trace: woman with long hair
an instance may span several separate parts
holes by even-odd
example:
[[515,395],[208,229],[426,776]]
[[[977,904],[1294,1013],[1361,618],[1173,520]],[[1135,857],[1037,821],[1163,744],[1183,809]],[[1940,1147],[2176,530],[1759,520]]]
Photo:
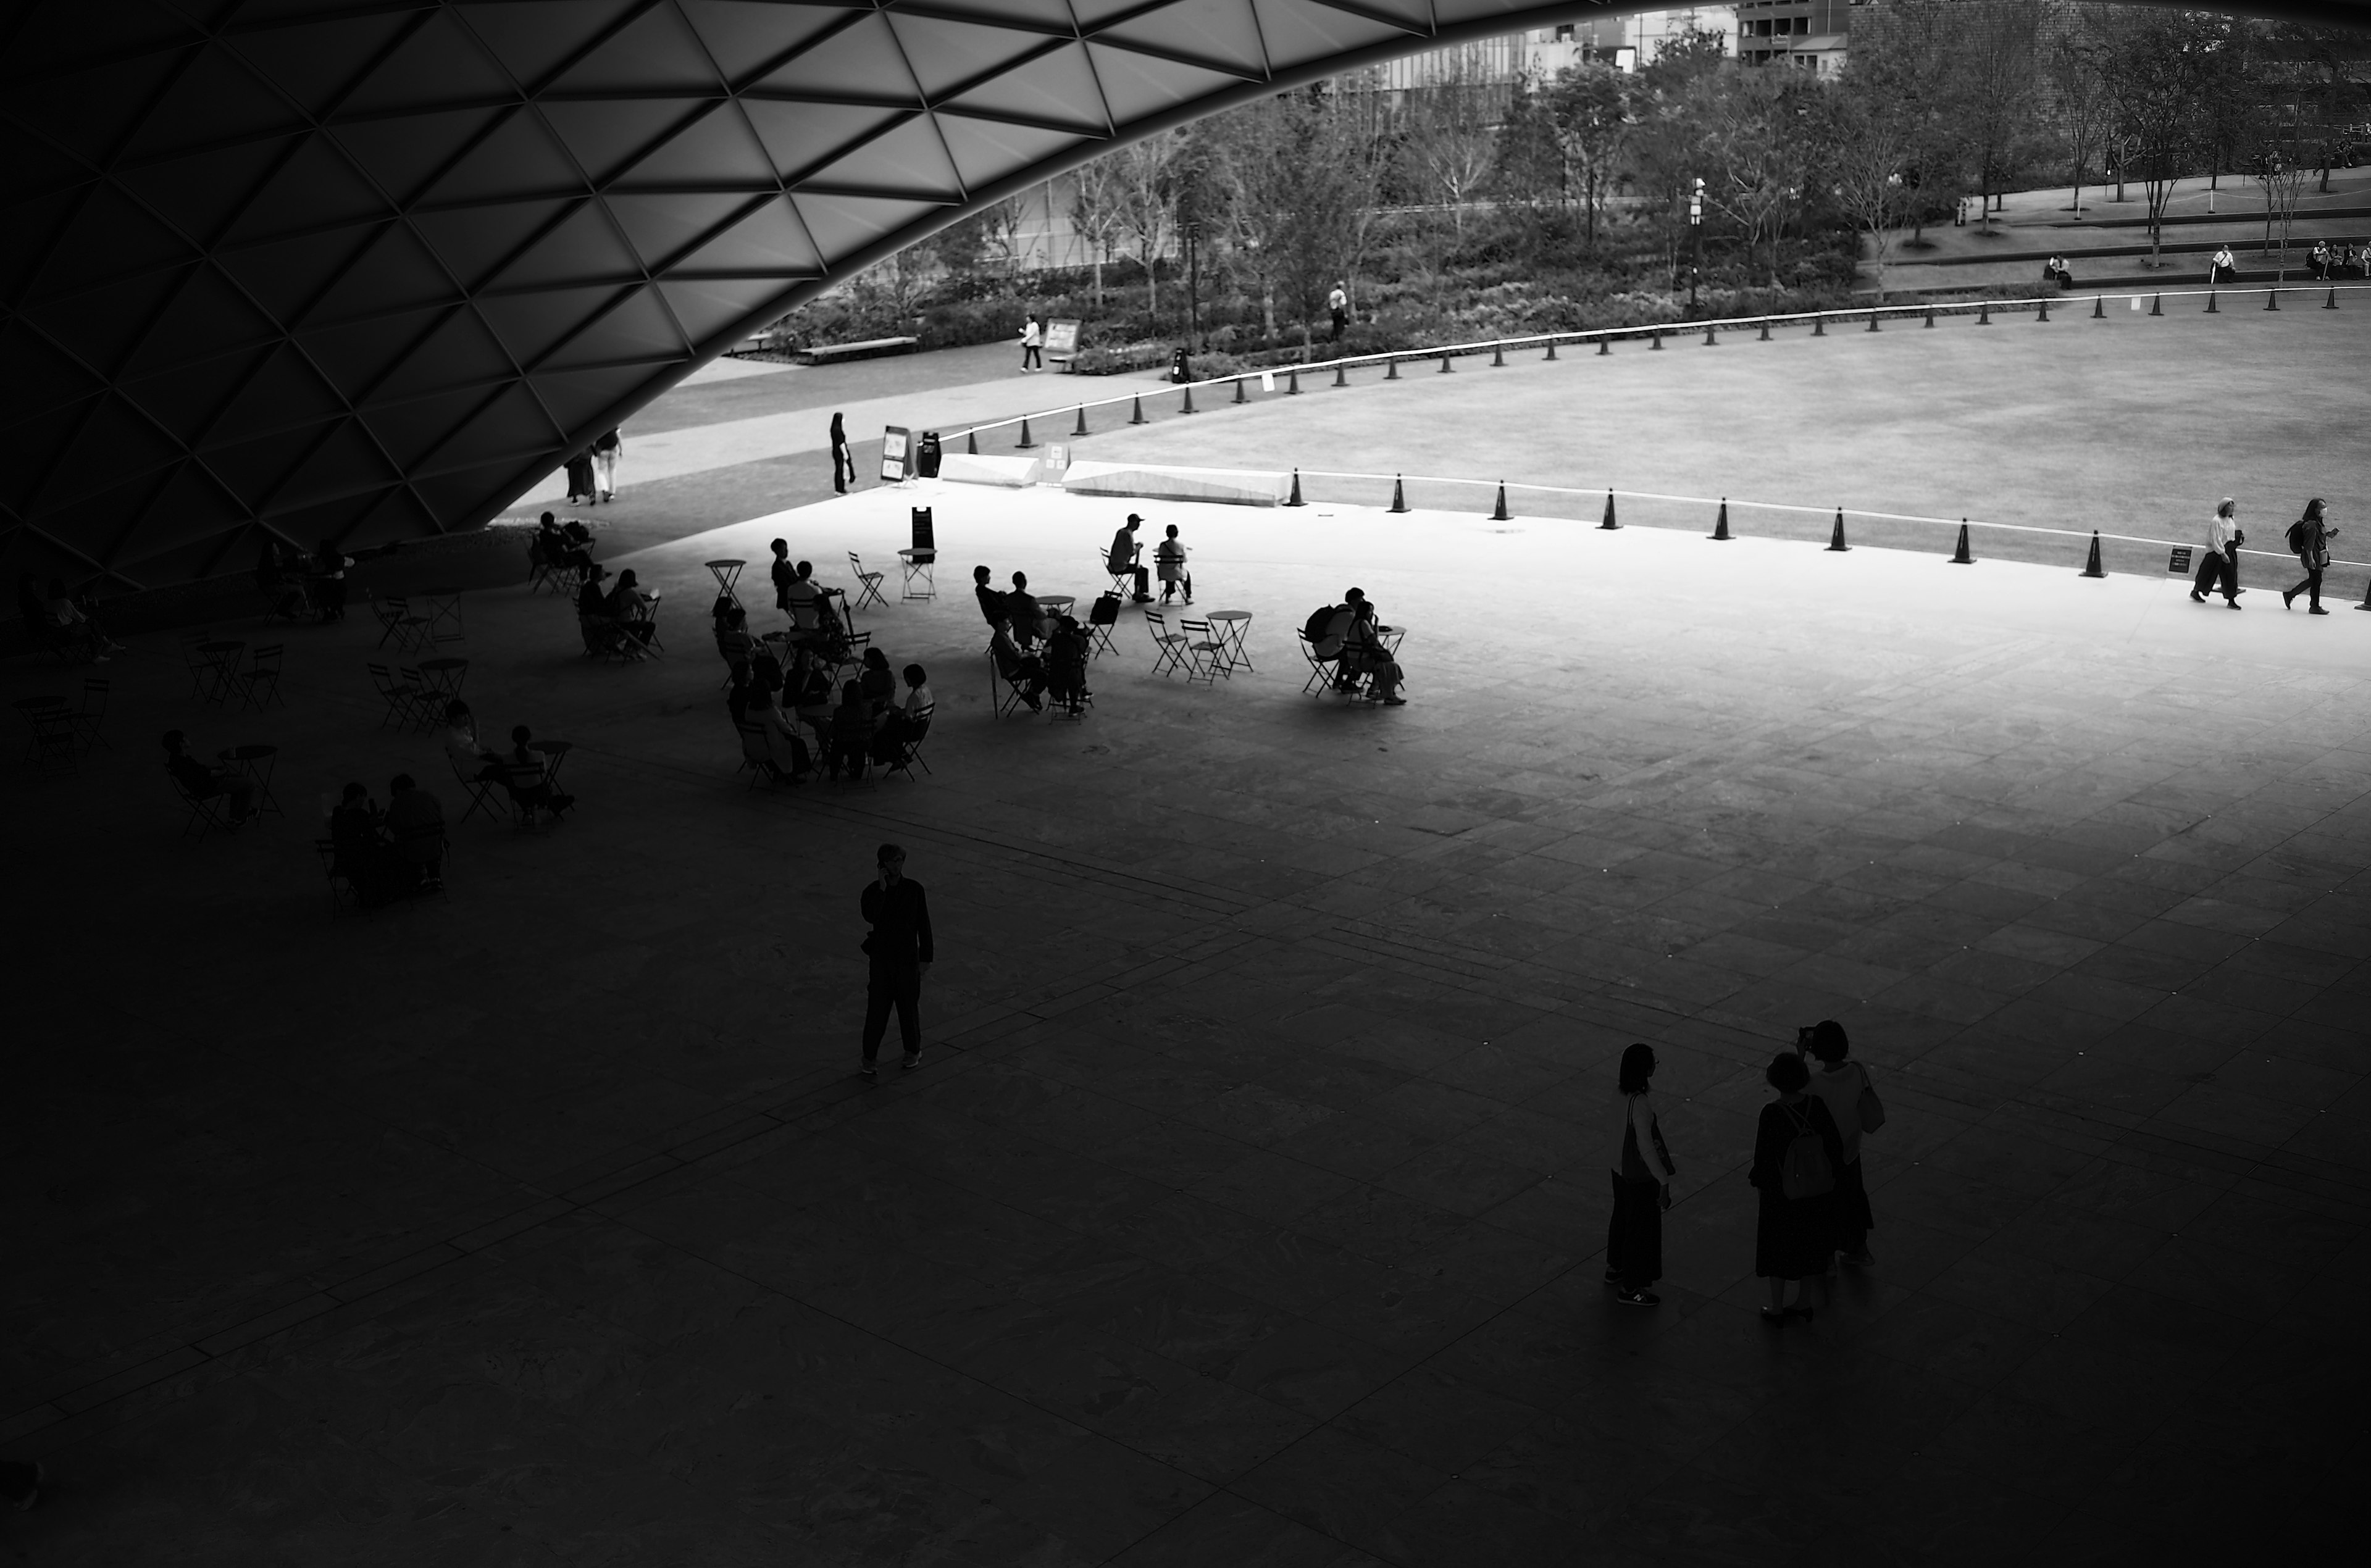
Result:
[[2339,530],[2328,526],[2324,499],[2315,497],[2308,502],[2299,521],[2289,528],[2288,541],[2307,575],[2282,595],[2284,608],[2293,607],[2293,601],[2300,593],[2309,595],[2309,613],[2322,616],[2329,612],[2319,603],[2322,576],[2330,562],[2329,541],[2338,536]]
[[1670,1179],[1677,1173],[1655,1115],[1648,1085],[1658,1065],[1652,1048],[1641,1043],[1628,1045],[1620,1061],[1618,1090],[1623,1099],[1623,1122],[1619,1147],[1612,1168],[1613,1206],[1608,1235],[1605,1283],[1615,1290],[1618,1302],[1648,1308],[1660,1303],[1650,1288],[1661,1272],[1661,1213],[1671,1205]]
[[836,493],[846,493],[849,484],[854,482],[857,476],[851,450],[846,435],[843,414],[836,410],[831,416],[829,427],[829,442],[834,467],[833,481]]

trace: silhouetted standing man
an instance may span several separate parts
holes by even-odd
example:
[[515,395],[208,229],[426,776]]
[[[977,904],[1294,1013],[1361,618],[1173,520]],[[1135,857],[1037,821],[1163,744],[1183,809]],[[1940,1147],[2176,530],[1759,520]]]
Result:
[[904,1053],[900,1070],[911,1070],[920,1064],[919,998],[921,981],[933,960],[933,942],[923,887],[904,877],[905,851],[896,844],[883,844],[876,853],[878,877],[862,891],[860,910],[872,929],[862,944],[871,962],[860,1074],[869,1080],[876,1078],[876,1057],[893,1005],[896,1011]]

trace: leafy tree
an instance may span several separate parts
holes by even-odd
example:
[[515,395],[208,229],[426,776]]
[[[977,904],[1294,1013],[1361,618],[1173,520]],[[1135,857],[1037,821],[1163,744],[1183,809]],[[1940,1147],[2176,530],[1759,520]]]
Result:
[[1228,236],[1236,263],[1255,282],[1266,336],[1275,338],[1279,301],[1301,325],[1304,351],[1334,281],[1352,279],[1377,194],[1379,156],[1360,120],[1323,91],[1304,90],[1272,98],[1204,122],[1201,155],[1212,194],[1210,209]]
[[1128,228],[1123,195],[1124,179],[1116,154],[1105,154],[1081,166],[1074,174],[1068,215],[1072,227],[1089,248],[1094,303],[1100,310],[1105,301],[1104,269]]
[[1123,229],[1133,240],[1146,273],[1148,313],[1157,317],[1157,259],[1163,250],[1174,227],[1174,177],[1183,138],[1179,133],[1162,133],[1134,143],[1113,156],[1117,161],[1119,209]]
[[1743,233],[1750,259],[1754,247],[1766,241],[1768,271],[1772,287],[1784,287],[1779,272],[1779,242],[1814,182],[1823,154],[1821,110],[1824,89],[1791,71],[1761,70],[1723,73],[1698,78],[1686,94],[1681,108],[1700,127],[1697,141],[1706,203],[1736,223]]
[[1492,174],[1496,155],[1496,124],[1502,88],[1488,82],[1481,50],[1470,45],[1442,52],[1430,81],[1410,90],[1403,119],[1400,154],[1412,183],[1447,203],[1457,245],[1463,241],[1466,204]]
[[2203,13],[2104,6],[2085,11],[2080,24],[2099,59],[2122,140],[2119,179],[2127,164],[2145,182],[2152,266],[2161,265],[2162,221],[2176,181],[2192,169],[2207,146],[2205,118],[2215,95],[2215,78],[2226,23]]
[[1826,149],[1832,196],[1868,241],[1875,265],[1879,303],[1885,301],[1886,263],[1898,228],[1916,194],[1906,179],[1926,138],[1925,110],[1918,98],[1921,73],[1894,69],[1885,54],[1873,51],[1850,59],[1841,79],[1822,102],[1821,138]]
[[2104,154],[2113,126],[2114,104],[2107,86],[2099,52],[2084,30],[2068,25],[2053,37],[2047,51],[2047,74],[2060,137],[2071,165],[2073,194],[2070,211],[2081,215],[2081,193],[2092,159]]
[[1979,190],[1982,227],[1990,232],[1994,194],[2006,189],[2032,163],[2035,147],[2035,110],[2040,84],[2038,64],[2041,16],[2039,0],[1964,0],[1949,13],[1949,46],[1952,62],[1947,79],[1953,88],[1950,116]]
[[1634,128],[1634,94],[1630,79],[1611,65],[1589,61],[1559,70],[1547,90],[1547,106],[1563,167],[1576,175],[1583,205],[1585,247],[1592,252],[1596,248],[1600,213],[1628,154]]

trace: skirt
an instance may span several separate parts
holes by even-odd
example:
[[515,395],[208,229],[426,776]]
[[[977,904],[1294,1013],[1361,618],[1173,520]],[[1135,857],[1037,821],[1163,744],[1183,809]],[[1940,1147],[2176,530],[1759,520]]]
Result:
[[1650,1182],[1634,1182],[1609,1170],[1614,1203],[1607,1238],[1607,1273],[1617,1276],[1625,1288],[1639,1289],[1654,1284],[1661,1274],[1660,1184]]

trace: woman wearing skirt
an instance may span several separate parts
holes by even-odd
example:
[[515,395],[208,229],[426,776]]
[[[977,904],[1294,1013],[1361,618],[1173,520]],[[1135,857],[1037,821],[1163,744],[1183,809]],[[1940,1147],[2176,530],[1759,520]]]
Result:
[[[1777,1097],[1761,1111],[1750,1182],[1761,1193],[1755,1241],[1755,1274],[1768,1281],[1769,1302],[1761,1311],[1764,1320],[1777,1324],[1796,1316],[1810,1321],[1815,1309],[1799,1297],[1792,1305],[1787,1299],[1789,1285],[1817,1281],[1823,1295],[1829,1262],[1834,1251],[1835,1180],[1844,1164],[1842,1144],[1835,1124],[1822,1101],[1807,1092],[1811,1074],[1799,1055],[1786,1051],[1772,1059],[1764,1077]],[[1797,1143],[1807,1138],[1814,1141],[1818,1158],[1807,1161],[1796,1153]]]
[[1648,1086],[1657,1064],[1650,1046],[1636,1043],[1626,1048],[1620,1063],[1618,1089],[1624,1102],[1620,1149],[1611,1171],[1614,1205],[1609,1228],[1605,1283],[1616,1290],[1616,1299],[1625,1305],[1651,1307],[1660,1303],[1650,1288],[1661,1273],[1661,1213],[1671,1205],[1669,1180],[1677,1173],[1655,1115]]

